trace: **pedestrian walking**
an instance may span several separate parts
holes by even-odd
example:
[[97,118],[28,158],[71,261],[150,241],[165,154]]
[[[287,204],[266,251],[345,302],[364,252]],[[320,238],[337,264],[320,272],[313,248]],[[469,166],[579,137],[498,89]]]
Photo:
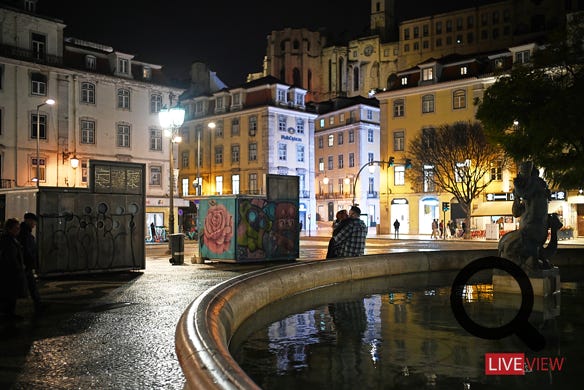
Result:
[[438,223],[436,219],[434,219],[432,220],[431,229],[432,229],[431,238],[439,239],[438,238]]
[[341,227],[336,235],[333,236],[338,257],[343,257],[360,256],[364,254],[367,231],[368,230],[366,225],[360,218],[361,212],[360,208],[356,206],[352,206],[349,211],[349,215],[348,222]]
[[32,232],[36,228],[38,221],[37,216],[33,213],[28,212],[24,214],[24,219],[20,226],[20,231],[18,237],[18,239],[22,247],[24,268],[29,294],[33,301],[34,307],[37,312],[41,310],[41,300],[36,281],[36,277],[35,273],[38,268],[38,251],[36,239]]
[[6,220],[4,227],[4,231],[0,239],[0,321],[15,320],[23,318],[15,314],[16,304],[18,298],[25,298],[27,294],[26,278],[24,270],[22,247],[18,240],[18,236],[20,229],[20,222],[14,218]]
[[349,216],[347,211],[343,209],[344,210],[339,210],[336,214],[336,218],[332,225],[333,229],[332,235],[329,241],[328,249],[327,251],[326,258],[333,258],[338,257],[337,250],[337,246],[334,238],[338,233],[343,226],[344,226],[351,221],[348,220]]
[[395,239],[399,239],[399,233],[400,223],[397,217],[393,224],[394,228],[394,237]]
[[441,240],[443,238],[443,234],[445,234],[444,225],[444,221],[442,220],[440,220],[439,227],[439,232]]
[[448,225],[450,232],[450,236],[451,238],[455,238],[456,236],[456,222],[455,222],[451,220]]

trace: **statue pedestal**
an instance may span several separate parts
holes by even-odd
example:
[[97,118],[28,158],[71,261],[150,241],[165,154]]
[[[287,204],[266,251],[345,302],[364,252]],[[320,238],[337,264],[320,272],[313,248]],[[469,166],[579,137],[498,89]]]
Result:
[[[544,297],[559,293],[561,288],[560,283],[560,275],[558,266],[553,268],[544,270],[538,270],[529,275],[529,279],[533,289],[534,296],[540,296]],[[512,276],[503,271],[495,270],[493,273],[492,281],[494,293],[499,293],[522,294],[519,285]]]
[[[561,299],[560,275],[558,266],[551,269],[534,271],[528,276],[533,289],[534,295],[534,304],[530,319],[538,323],[555,318],[560,315]],[[513,277],[505,272],[498,270],[494,270],[492,279],[495,307],[505,310],[518,310],[522,303],[522,297],[519,285]]]
[[[530,320],[534,321],[534,323],[542,323],[547,320],[554,319],[560,315],[561,301],[561,293],[544,296],[535,296],[532,311],[530,315]],[[519,294],[513,294],[497,292],[495,291],[493,296],[494,298],[494,307],[500,310],[508,310],[514,314],[518,311],[522,303],[522,296]]]

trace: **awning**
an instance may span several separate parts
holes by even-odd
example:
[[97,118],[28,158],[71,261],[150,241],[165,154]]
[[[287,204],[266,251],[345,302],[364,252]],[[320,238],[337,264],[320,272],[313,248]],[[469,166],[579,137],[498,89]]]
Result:
[[478,207],[474,210],[473,210],[471,215],[474,217],[487,216],[512,216],[512,207],[513,201],[492,201],[490,202],[484,202],[478,205]]

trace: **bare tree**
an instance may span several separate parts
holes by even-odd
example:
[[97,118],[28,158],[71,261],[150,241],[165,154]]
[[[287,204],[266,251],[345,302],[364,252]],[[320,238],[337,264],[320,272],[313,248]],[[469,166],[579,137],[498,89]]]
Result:
[[422,134],[414,139],[410,144],[409,149],[412,162],[412,168],[408,174],[412,183],[416,183],[417,188],[412,188],[419,192],[446,192],[451,194],[456,198],[466,215],[467,227],[469,225],[473,199],[477,198],[492,181],[490,173],[494,163],[503,169],[507,164],[508,160],[499,147],[489,143],[483,130],[482,125],[478,122],[457,122],[442,125],[437,128],[423,129]]

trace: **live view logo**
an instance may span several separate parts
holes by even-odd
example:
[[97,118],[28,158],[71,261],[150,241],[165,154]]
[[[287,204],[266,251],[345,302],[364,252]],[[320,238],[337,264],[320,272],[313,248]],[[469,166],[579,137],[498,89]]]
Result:
[[539,357],[525,358],[524,353],[485,353],[485,375],[525,375],[526,372],[541,371],[561,371],[564,363],[564,357]]

